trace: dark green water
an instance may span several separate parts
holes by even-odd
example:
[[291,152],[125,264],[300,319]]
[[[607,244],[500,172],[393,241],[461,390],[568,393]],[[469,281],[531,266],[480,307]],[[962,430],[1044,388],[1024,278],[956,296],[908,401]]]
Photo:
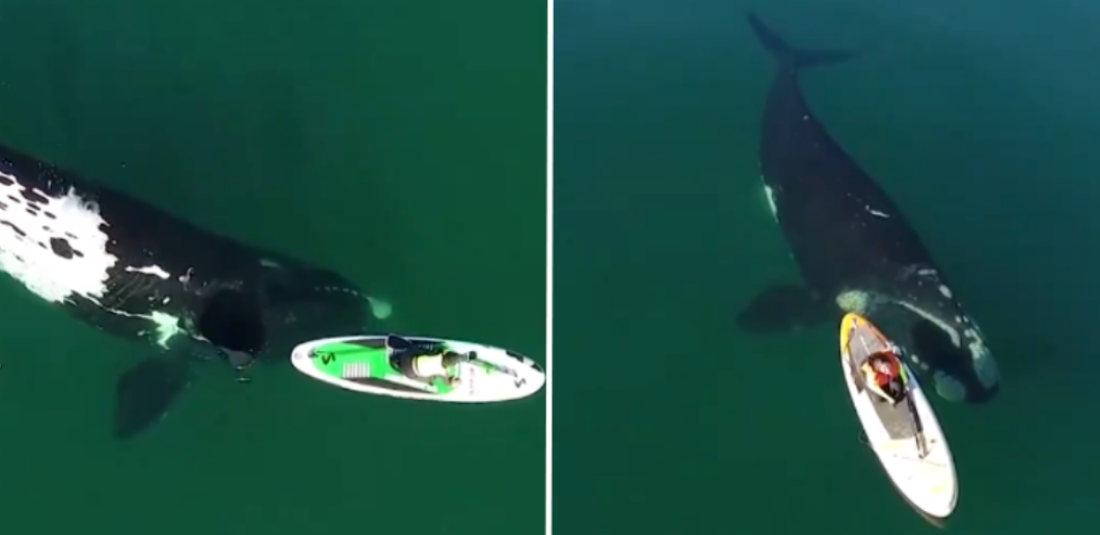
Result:
[[1095,532],[1095,507],[1100,498],[1097,413],[1092,377],[1097,371],[1095,312],[1100,156],[1093,147],[1100,132],[1100,71],[1093,68],[1100,9],[1077,2],[806,2],[558,0],[555,19],[555,528],[563,534],[839,533],[904,535],[935,532],[895,492],[870,451],[857,440],[858,426],[838,366],[835,324],[784,337],[749,336],[736,330],[733,319],[754,294],[772,282],[796,280],[797,273],[767,207],[758,173],[756,149],[771,65],[744,23],[744,11],[752,7],[794,43],[856,49],[860,59],[807,73],[802,80],[810,104],[835,136],[902,206],[970,312],[981,323],[1003,372],[1000,397],[987,406],[961,406],[933,400],[956,459],[961,497],[949,531],[970,535],[1079,534]]
[[[478,340],[509,347],[543,361],[545,342],[545,9],[508,2],[245,2],[0,2],[0,90],[2,142],[97,178],[206,226],[337,269],[394,304],[394,315],[378,329]],[[74,322],[6,278],[0,285],[4,326],[0,335],[0,526],[10,533],[337,533],[539,533],[544,525],[544,405],[542,397],[500,406],[456,407],[357,396],[322,387],[285,367],[260,367],[251,384],[237,386],[223,370],[210,365],[163,423],[131,443],[110,439],[114,378],[146,353]]]

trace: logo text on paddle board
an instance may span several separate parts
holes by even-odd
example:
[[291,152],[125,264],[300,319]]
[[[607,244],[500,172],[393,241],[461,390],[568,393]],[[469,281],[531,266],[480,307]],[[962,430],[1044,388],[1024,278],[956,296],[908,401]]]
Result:
[[336,357],[334,353],[330,352],[314,352],[312,355],[313,358],[321,358],[322,364],[327,365],[333,362]]

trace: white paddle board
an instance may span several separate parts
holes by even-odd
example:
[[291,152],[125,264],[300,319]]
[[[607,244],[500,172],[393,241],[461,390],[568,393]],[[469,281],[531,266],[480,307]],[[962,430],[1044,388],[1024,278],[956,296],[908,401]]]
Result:
[[905,383],[906,396],[897,405],[892,405],[864,386],[864,379],[860,367],[870,354],[887,348],[900,356],[900,351],[868,321],[857,314],[849,313],[842,320],[840,330],[841,365],[851,399],[866,434],[870,446],[880,461],[895,486],[911,505],[923,513],[937,519],[945,519],[953,513],[957,504],[958,488],[954,463],[948,444],[932,409],[916,380],[901,358],[897,358]]
[[[537,393],[545,384],[545,375],[541,367],[531,359],[506,349],[475,343],[424,337],[375,335],[326,338],[301,344],[292,351],[291,362],[298,371],[319,381],[352,391],[408,399],[463,403],[486,403],[521,399]],[[419,376],[409,364],[409,359],[421,356],[441,355],[446,352],[457,354],[462,358],[444,374],[426,377]]]

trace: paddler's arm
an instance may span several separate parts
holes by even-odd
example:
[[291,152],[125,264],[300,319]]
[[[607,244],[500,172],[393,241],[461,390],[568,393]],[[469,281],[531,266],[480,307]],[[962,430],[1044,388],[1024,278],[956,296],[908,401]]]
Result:
[[895,400],[883,391],[875,379],[875,375],[868,364],[864,364],[861,368],[863,372],[865,385],[873,392],[885,400],[894,404]]
[[896,403],[896,400],[887,394],[878,386],[877,382],[872,381],[868,383],[869,389],[876,394],[885,400],[892,404]]

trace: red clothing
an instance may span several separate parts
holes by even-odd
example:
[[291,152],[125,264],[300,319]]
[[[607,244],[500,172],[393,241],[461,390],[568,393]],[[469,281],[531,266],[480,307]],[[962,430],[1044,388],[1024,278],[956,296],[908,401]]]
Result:
[[[872,368],[875,373],[875,380],[879,387],[886,387],[896,378],[900,375],[900,364],[895,355],[884,355],[880,354],[873,357],[872,363]],[[887,364],[888,371],[884,372],[879,369],[878,365],[883,362]]]

